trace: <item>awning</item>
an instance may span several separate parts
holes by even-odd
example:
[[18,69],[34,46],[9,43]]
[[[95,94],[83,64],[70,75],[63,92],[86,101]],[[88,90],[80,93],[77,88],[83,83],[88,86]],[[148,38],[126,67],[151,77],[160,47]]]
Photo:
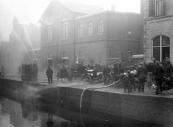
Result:
[[69,59],[69,57],[62,57],[62,59]]
[[135,59],[140,58],[144,58],[144,54],[140,54],[136,55],[132,55],[131,59],[132,58],[133,59],[137,58]]

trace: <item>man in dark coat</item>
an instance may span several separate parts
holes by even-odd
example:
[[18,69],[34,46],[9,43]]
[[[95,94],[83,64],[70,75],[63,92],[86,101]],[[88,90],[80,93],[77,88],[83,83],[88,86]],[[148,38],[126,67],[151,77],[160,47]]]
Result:
[[165,62],[164,60],[163,64],[165,75],[166,77],[170,77],[172,73],[172,63],[171,65],[169,57],[166,57]]
[[60,70],[60,75],[62,83],[65,83],[65,79],[67,76],[67,70],[65,66],[64,64]]
[[104,80],[104,84],[106,84],[106,75],[111,72],[111,70],[108,66],[107,64],[106,66],[103,70]]
[[48,78],[48,83],[50,84],[51,83],[52,85],[53,81],[52,79],[53,71],[50,67],[49,65],[47,70],[46,73],[46,74]]
[[147,72],[148,80],[150,83],[152,81],[155,68],[155,65],[151,60],[146,67],[147,68]]
[[130,71],[128,71],[129,85],[129,90],[131,93],[132,89],[133,86],[134,90],[135,92],[136,90],[136,88],[134,83],[135,83],[134,75],[135,74]]
[[142,92],[144,92],[144,85],[147,74],[147,71],[146,66],[145,68],[143,62],[141,62],[140,65],[137,70],[137,75],[139,80],[139,84],[138,91],[139,93],[141,91],[141,87],[142,87]]
[[118,74],[118,69],[117,64],[114,64],[113,67],[114,74]]
[[154,73],[155,74],[155,78],[157,87],[156,94],[157,95],[159,91],[159,87],[160,88],[160,92],[162,92],[162,80],[163,74],[164,72],[162,67],[160,66],[158,61],[156,61],[155,64],[156,65]]

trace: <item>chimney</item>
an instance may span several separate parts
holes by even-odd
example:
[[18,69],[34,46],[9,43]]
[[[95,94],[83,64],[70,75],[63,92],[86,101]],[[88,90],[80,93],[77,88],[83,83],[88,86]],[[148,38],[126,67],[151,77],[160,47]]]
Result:
[[115,5],[111,5],[111,11],[115,11]]

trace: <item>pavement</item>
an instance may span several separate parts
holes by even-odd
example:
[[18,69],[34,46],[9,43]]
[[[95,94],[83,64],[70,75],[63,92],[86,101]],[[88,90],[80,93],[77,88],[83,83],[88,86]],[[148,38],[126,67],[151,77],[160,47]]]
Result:
[[[68,87],[82,89],[88,89],[96,91],[110,92],[113,93],[123,94],[133,95],[146,96],[163,97],[169,98],[173,98],[173,89],[170,90],[169,93],[167,91],[163,91],[162,94],[156,95],[154,94],[156,93],[151,92],[147,86],[145,86],[144,92],[140,92],[132,90],[132,92],[126,92],[124,93],[124,90],[122,86],[118,84],[114,84],[110,86],[106,86],[102,83],[99,83],[95,82],[91,84],[84,83],[83,81],[75,80],[74,80],[71,82],[65,81],[65,83],[60,82],[62,81],[57,82],[56,76],[54,74],[53,79],[53,84],[48,84],[48,82],[47,78],[45,74],[39,73],[38,78],[37,84],[38,83],[52,87],[60,86],[61,87]],[[5,76],[6,79],[10,79],[14,80],[21,81],[21,76],[17,74],[9,74]]]

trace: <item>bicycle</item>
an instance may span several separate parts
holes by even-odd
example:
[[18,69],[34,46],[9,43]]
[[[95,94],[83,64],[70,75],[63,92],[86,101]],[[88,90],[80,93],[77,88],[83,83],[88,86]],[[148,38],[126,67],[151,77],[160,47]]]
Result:
[[[173,78],[171,77],[163,77],[162,82],[162,90],[165,91],[170,94],[173,94]],[[145,82],[145,86],[147,86],[151,92],[156,93],[156,92],[158,85],[157,87],[156,82],[154,78],[153,79],[152,81],[147,81]]]

